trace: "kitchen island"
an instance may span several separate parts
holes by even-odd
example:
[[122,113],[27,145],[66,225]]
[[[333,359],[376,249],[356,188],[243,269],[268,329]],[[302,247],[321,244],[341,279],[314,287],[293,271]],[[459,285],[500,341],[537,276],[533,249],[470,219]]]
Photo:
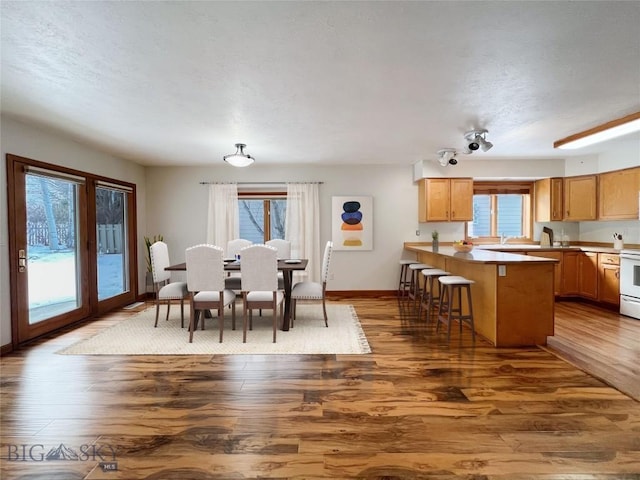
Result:
[[441,247],[435,253],[431,246],[412,243],[404,243],[405,250],[416,255],[416,259],[421,262],[473,280],[472,291],[475,331],[497,347],[511,347],[541,345],[546,345],[547,337],[554,334],[554,265],[558,260],[533,256],[483,250],[477,248],[468,253],[458,253],[451,247]]

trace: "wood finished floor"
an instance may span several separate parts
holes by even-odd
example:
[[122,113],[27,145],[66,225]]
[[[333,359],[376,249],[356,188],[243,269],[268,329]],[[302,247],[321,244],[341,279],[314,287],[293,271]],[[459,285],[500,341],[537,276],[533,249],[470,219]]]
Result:
[[[451,344],[393,298],[370,299],[354,298],[340,301],[354,305],[374,353],[365,355],[259,356],[61,356],[54,352],[123,319],[133,312],[120,311],[52,338],[45,339],[1,359],[1,479],[73,480],[78,479],[172,479],[187,480],[252,478],[291,479],[378,479],[491,480],[495,479],[550,480],[640,479],[640,403],[542,348],[496,349],[479,339],[474,346],[466,329],[461,338],[454,327]],[[617,325],[622,332],[616,355],[625,352],[624,371],[638,385],[638,360],[640,352],[640,322],[627,324],[616,314],[581,304],[558,304],[556,333],[590,338],[575,326],[586,321]],[[31,450],[35,457],[62,443],[80,454],[80,460],[16,461]],[[109,450],[114,448],[118,471],[104,472],[98,465],[100,452],[106,461],[112,460]],[[594,348],[598,369],[606,369],[608,348]],[[615,333],[602,332],[608,343],[615,344]],[[572,346],[588,359],[588,346]]]

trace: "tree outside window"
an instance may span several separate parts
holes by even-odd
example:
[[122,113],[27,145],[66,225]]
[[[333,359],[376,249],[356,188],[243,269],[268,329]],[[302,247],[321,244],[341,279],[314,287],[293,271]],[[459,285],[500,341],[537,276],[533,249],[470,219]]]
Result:
[[257,198],[253,195],[250,199],[240,195],[239,200],[240,237],[251,241],[255,243],[263,243],[271,239],[285,239],[286,198]]

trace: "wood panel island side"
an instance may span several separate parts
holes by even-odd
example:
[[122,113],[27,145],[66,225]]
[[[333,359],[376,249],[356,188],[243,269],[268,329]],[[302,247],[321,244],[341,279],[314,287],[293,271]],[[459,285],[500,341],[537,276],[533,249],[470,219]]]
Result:
[[533,256],[483,250],[476,247],[469,253],[458,253],[451,247],[440,247],[436,253],[428,246],[412,243],[405,243],[404,250],[415,253],[418,261],[473,280],[472,291],[475,331],[497,347],[513,347],[539,345],[547,345],[547,336],[554,335],[554,265],[558,260]]

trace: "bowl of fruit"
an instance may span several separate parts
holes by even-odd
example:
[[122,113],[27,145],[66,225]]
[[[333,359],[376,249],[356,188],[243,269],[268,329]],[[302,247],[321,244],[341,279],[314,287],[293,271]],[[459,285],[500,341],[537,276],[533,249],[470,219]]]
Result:
[[468,253],[469,252],[473,249],[473,244],[470,242],[463,240],[459,240],[461,241],[456,241],[453,243],[453,247],[456,252]]

